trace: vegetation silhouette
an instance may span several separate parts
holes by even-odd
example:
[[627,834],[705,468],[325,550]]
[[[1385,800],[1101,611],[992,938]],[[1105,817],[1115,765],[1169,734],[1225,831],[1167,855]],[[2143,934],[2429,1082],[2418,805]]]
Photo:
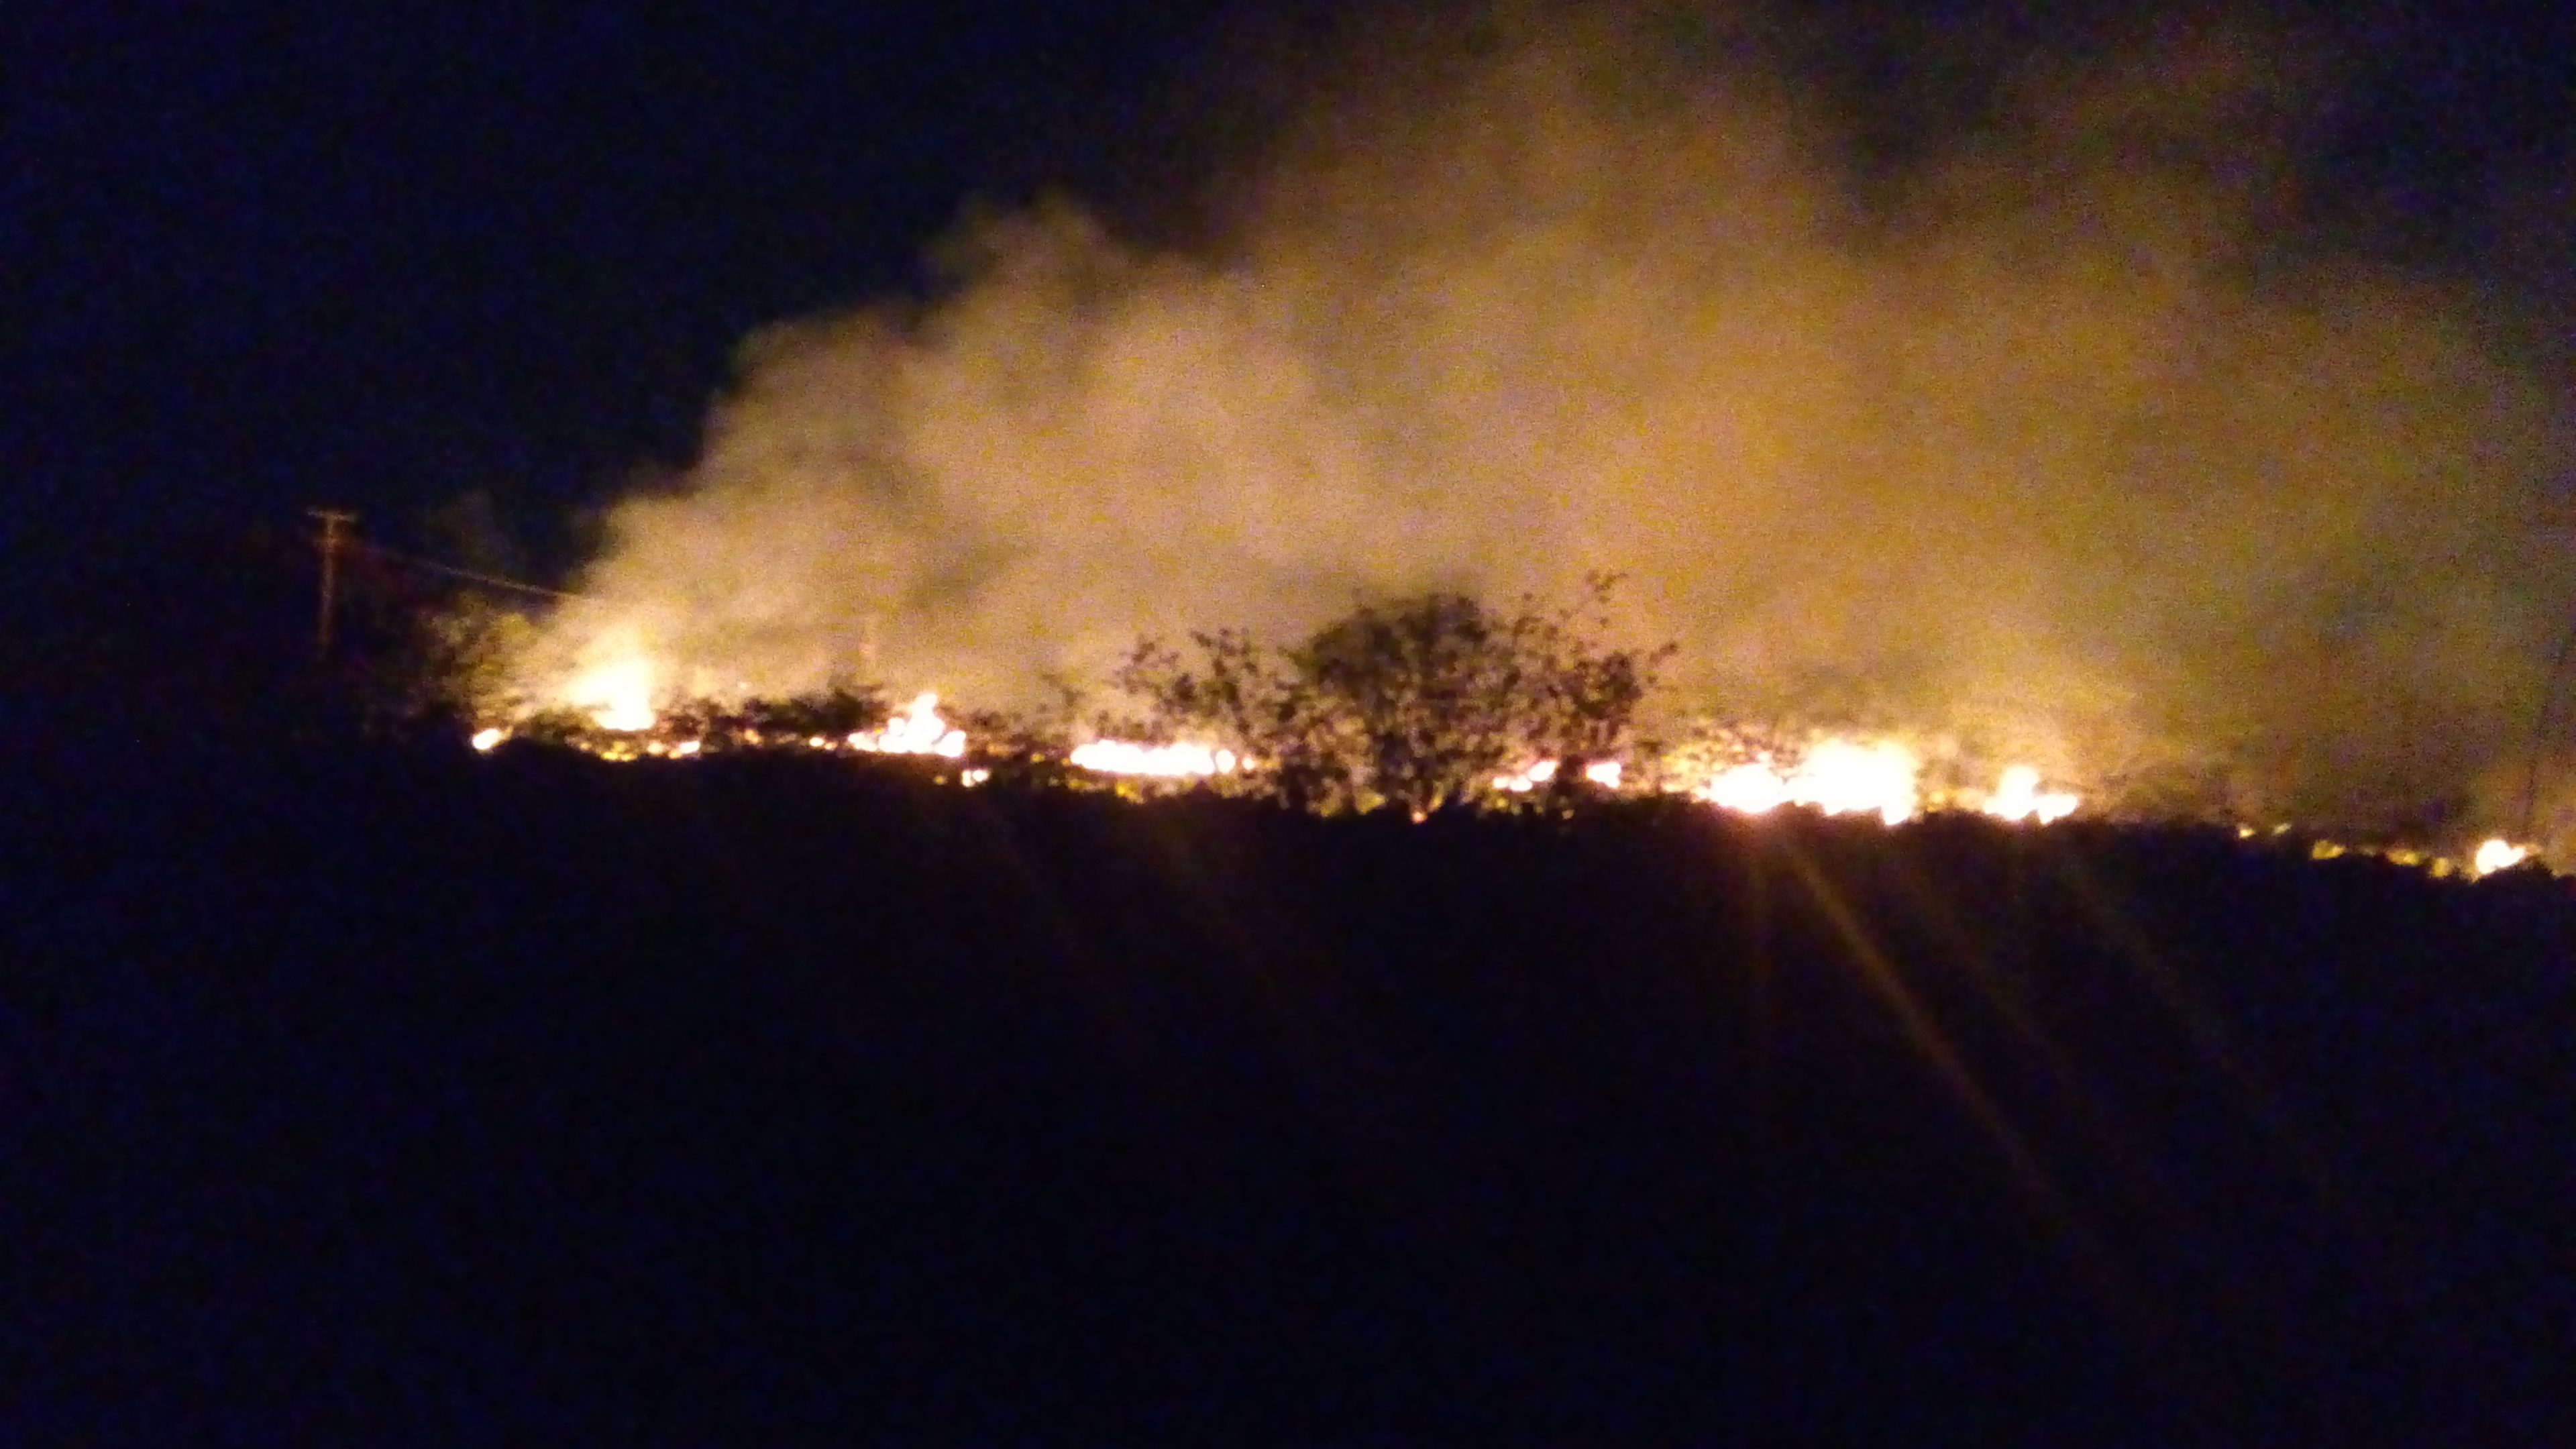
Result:
[[[299,695],[187,636],[134,630],[130,658],[192,660],[143,728],[112,728],[114,690],[74,717],[28,712],[0,780],[0,1442],[1139,1442],[2546,1442],[2576,1411],[2563,1363],[2576,1183],[2576,890],[2536,869],[2470,882],[2221,829],[1728,815],[1669,797],[1520,813],[1436,809],[1493,758],[1615,750],[1656,663],[1447,600],[1377,605],[1289,650],[1221,651],[1331,724],[1304,798],[1181,794],[1138,805],[1062,787],[1042,739],[974,790],[947,764],[797,750],[615,765],[524,738],[477,757],[453,731],[293,727]],[[309,659],[310,593],[290,540],[257,621],[297,665]],[[873,722],[881,695],[744,707],[742,728],[816,734]],[[1501,700],[1453,737],[1426,701]],[[237,727],[207,700],[229,678],[245,700]]]
[[476,1439],[759,1441],[1601,1442],[1663,1437],[1818,1442],[2516,1442],[2576,1408],[2562,1365],[2571,1207],[2576,896],[2536,872],[2463,883],[2354,857],[2320,862],[2221,830],[1728,816],[1679,801],[1603,801],[1577,811],[1319,815],[1201,793],[1132,806],[1095,792],[946,785],[895,760],[787,752],[615,765],[540,746],[403,750],[360,741],[207,765],[92,743],[80,769],[0,771],[2,1243],[1,1437],[13,1442],[431,1442]]
[[1453,592],[1360,606],[1293,647],[1266,646],[1235,628],[1194,633],[1189,653],[1155,640],[1141,641],[1116,677],[1118,687],[1147,706],[1149,731],[1225,746],[1260,764],[1257,785],[1293,807],[1331,812],[1390,806],[1415,816],[1487,796],[1497,773],[1542,760],[1559,761],[1559,778],[1576,782],[1586,761],[1608,756],[1624,742],[1674,645],[1644,651],[1601,643],[1615,578],[1595,575],[1578,602],[1550,610],[1532,597],[1505,613]]

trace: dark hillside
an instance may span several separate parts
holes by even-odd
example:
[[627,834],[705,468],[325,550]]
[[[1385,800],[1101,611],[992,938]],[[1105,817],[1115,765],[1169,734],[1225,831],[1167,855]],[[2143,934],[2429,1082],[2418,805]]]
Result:
[[667,768],[504,750],[497,756],[329,752],[16,766],[0,793],[1,1440],[11,1443],[1114,1443],[2547,1442],[2565,1422],[2576,1286],[2576,893],[2528,873],[2466,885],[2354,859],[2312,864],[2213,831],[1729,819],[1698,808],[1625,803],[1558,817],[1315,820],[1235,802],[967,791],[839,760],[725,758]]

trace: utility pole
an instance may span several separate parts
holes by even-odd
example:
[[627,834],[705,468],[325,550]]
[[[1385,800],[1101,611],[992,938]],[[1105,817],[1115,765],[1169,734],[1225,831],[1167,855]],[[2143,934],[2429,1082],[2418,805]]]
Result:
[[340,552],[346,536],[343,530],[356,524],[358,515],[352,511],[328,508],[311,508],[306,511],[323,525],[318,544],[320,555],[320,588],[316,638],[316,658],[327,663],[331,652],[334,633]]

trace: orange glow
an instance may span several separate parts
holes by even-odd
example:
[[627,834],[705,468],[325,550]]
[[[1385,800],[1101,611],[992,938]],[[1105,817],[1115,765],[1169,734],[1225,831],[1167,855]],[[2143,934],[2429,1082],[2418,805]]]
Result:
[[2028,820],[2040,824],[2050,823],[2073,813],[2080,804],[2079,797],[2072,793],[2040,791],[2040,772],[2032,766],[2016,765],[2005,770],[1996,790],[1988,797],[1983,807],[1984,813],[2008,821]]
[[1788,804],[1807,806],[1827,814],[1876,813],[1890,826],[1911,818],[1920,809],[1919,764],[1911,750],[1891,740],[1868,744],[1830,738],[1811,748],[1793,768],[1781,769],[1769,755],[1720,771],[1692,795],[1726,810],[1757,814]]
[[1072,750],[1068,761],[1078,767],[1102,773],[1163,778],[1200,778],[1232,774],[1242,764],[1232,750],[1185,742],[1164,745],[1144,745],[1123,740],[1094,740]]
[[2482,876],[2517,866],[2530,857],[2529,847],[2515,845],[2501,838],[2492,838],[2477,846],[2472,861],[2474,873]]
[[602,729],[630,733],[651,729],[658,717],[651,703],[654,679],[651,663],[639,655],[628,654],[576,676],[563,692],[566,703],[589,711],[594,722]]
[[[865,752],[891,754],[927,754],[953,759],[964,755],[967,743],[963,730],[949,727],[937,712],[938,694],[926,691],[915,698],[904,714],[898,715],[881,730],[854,732],[846,740],[851,748]],[[826,740],[815,747],[828,745]]]
[[[1494,788],[1509,793],[1526,793],[1555,779],[1560,770],[1560,762],[1554,759],[1543,759],[1511,774],[1496,776],[1493,781]],[[1594,786],[1615,790],[1620,787],[1623,776],[1623,765],[1615,759],[1591,762],[1583,769],[1583,778]]]

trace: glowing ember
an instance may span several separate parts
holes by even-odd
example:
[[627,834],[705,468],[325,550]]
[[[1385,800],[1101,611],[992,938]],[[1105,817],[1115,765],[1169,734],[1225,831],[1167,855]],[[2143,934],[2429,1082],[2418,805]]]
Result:
[[1187,778],[1231,774],[1241,763],[1232,751],[1187,742],[1152,746],[1117,740],[1095,740],[1073,749],[1068,761],[1078,767],[1103,773],[1168,778]]
[[1693,793],[1698,798],[1723,808],[1745,813],[1764,813],[1786,803],[1807,806],[1828,814],[1875,812],[1890,826],[1910,818],[1919,809],[1918,762],[1910,750],[1892,740],[1866,745],[1842,740],[1827,740],[1812,748],[1794,768],[1782,771],[1767,757],[1728,768]]
[[[1895,826],[1925,810],[1920,758],[1902,742],[1827,737],[1798,752],[1766,753],[1709,772],[1689,796],[1728,811],[1755,815],[1793,804],[1830,815],[1872,814]],[[701,738],[676,739],[686,716],[656,735],[655,668],[642,653],[629,651],[576,677],[552,695],[558,706],[581,711],[615,738],[573,736],[569,743],[602,759],[691,758],[710,748]],[[967,753],[967,733],[942,719],[937,693],[924,691],[881,729],[835,738],[731,726],[712,743],[716,750],[784,747],[962,758]],[[1160,744],[1100,738],[1071,750],[1067,763],[1100,774],[1179,780],[1228,776],[1262,767],[1228,749],[1188,741]],[[1971,808],[1998,820],[2045,825],[2069,817],[2084,805],[2074,792],[2046,789],[2039,768],[2017,764],[2003,770],[1991,791],[1934,796],[1929,808]],[[2441,875],[2486,876],[2534,861],[2534,848],[2495,837],[2478,845],[2467,862],[2396,845],[2357,846],[2300,835],[2289,842],[2319,862],[2357,853]],[[1495,791],[1523,795],[1563,779],[1567,766],[1558,759],[1541,759],[1491,779]],[[1615,792],[1627,777],[1621,761],[1600,759],[1581,766],[1585,782]],[[490,752],[514,737],[513,722],[480,727],[467,738],[475,752]],[[1705,754],[1688,763],[1680,754],[1654,763],[1653,776],[1667,780],[1678,770],[1695,777],[1708,768]],[[2242,840],[2290,835],[2287,822],[2265,828],[2239,822],[2234,833]],[[960,770],[956,782],[971,787],[989,782],[990,769]]]
[[2004,771],[1998,786],[1982,807],[1985,813],[2007,821],[2030,820],[2043,825],[2072,814],[2079,806],[2079,798],[2072,793],[2039,791],[2040,773],[2030,766],[2013,766]]
[[967,740],[963,730],[950,728],[937,713],[938,695],[928,691],[916,697],[905,713],[894,718],[881,730],[856,732],[847,737],[849,746],[860,751],[890,754],[931,754],[953,759],[964,755]]
[[2530,857],[2529,847],[2514,845],[2502,838],[2488,839],[2477,847],[2472,860],[2472,868],[2477,875],[2484,875],[2511,868],[2522,863]]

